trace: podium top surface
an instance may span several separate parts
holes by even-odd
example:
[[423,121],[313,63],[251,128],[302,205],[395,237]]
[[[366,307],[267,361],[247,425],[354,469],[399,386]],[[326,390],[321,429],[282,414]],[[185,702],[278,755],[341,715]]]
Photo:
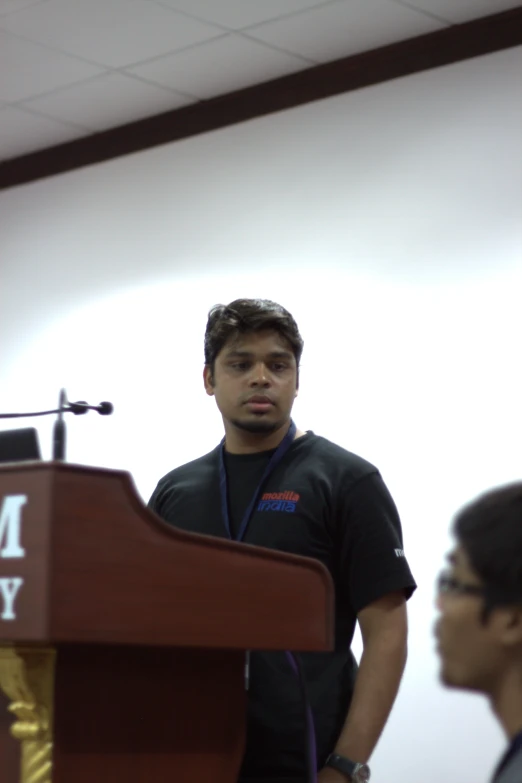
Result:
[[0,466],[0,643],[90,643],[246,649],[328,650],[333,644],[333,587],[328,570],[318,561],[222,539],[184,532],[167,524],[147,508],[138,495],[129,472],[54,462],[9,463]]

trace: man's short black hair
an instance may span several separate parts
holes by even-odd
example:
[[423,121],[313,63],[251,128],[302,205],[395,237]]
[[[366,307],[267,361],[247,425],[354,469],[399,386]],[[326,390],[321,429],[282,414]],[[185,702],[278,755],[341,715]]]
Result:
[[298,369],[304,344],[293,316],[282,306],[270,300],[262,299],[238,299],[227,305],[219,304],[214,306],[209,312],[205,335],[204,349],[205,363],[213,373],[216,358],[229,339],[234,336],[268,330],[276,331],[283,338],[287,341],[294,355]]
[[454,533],[458,542],[465,552],[473,569],[485,586],[490,608],[496,605],[522,604],[522,482],[517,482],[486,492],[464,507],[457,515],[454,522]]

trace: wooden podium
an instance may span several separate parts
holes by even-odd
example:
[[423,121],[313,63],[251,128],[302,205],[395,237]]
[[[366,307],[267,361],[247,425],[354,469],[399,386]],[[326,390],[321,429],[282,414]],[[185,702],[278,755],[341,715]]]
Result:
[[138,496],[129,473],[50,462],[5,465],[0,473],[0,783],[235,783],[243,755],[246,696],[244,675],[246,650],[328,650],[333,645],[333,592],[329,572],[317,561],[173,529],[148,510]]

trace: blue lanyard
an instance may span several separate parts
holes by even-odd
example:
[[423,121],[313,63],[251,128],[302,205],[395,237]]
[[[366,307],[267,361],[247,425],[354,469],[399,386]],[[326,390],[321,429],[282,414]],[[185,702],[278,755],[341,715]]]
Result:
[[[291,420],[289,430],[281,442],[272,456],[265,470],[250,502],[246,510],[236,538],[237,541],[242,541],[260,493],[266,480],[285,455],[295,438],[296,430],[296,424]],[[229,538],[232,539],[228,502],[228,483],[224,459],[225,441],[225,437],[220,445],[219,456],[221,506],[223,519],[227,532]]]

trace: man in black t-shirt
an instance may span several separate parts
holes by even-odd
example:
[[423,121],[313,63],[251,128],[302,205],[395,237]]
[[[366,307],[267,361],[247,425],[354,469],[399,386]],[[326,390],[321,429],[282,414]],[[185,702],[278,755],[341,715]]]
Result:
[[[167,522],[195,533],[219,536],[321,560],[332,574],[336,599],[336,635],[334,652],[301,654],[315,726],[319,783],[363,783],[369,776],[368,762],[393,705],[405,665],[407,628],[406,601],[416,587],[404,554],[401,527],[396,507],[376,467],[316,434],[297,430],[290,416],[298,388],[299,366],[303,343],[294,319],[283,307],[266,300],[238,300],[227,306],[218,305],[210,311],[205,338],[204,384],[208,395],[214,396],[224,423],[225,441],[207,455],[174,470],[161,479],[148,505]],[[284,653],[258,651],[251,653],[246,748],[240,781],[304,780],[305,766],[302,707],[298,681]],[[356,623],[360,625],[364,647],[359,669],[350,650]]]
[[460,511],[454,522],[456,545],[448,558],[450,567],[440,575],[438,603],[440,614],[436,629],[441,667],[441,678],[446,686],[482,693],[487,696],[510,744],[494,775],[494,783],[522,783],[522,481],[486,493]]

